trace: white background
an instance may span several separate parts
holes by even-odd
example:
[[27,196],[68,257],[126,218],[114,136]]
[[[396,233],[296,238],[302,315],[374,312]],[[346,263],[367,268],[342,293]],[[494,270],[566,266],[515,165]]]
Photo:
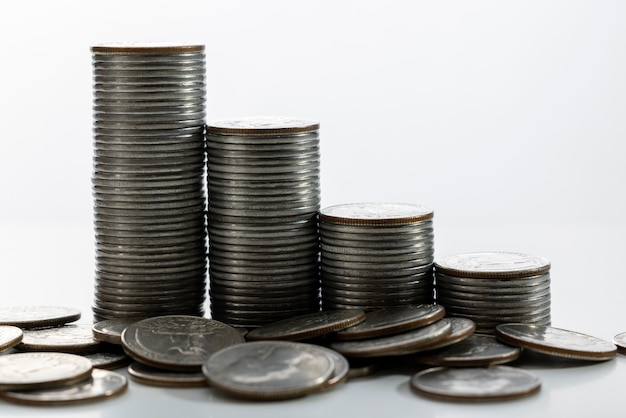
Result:
[[[484,250],[520,251],[543,256],[552,261],[553,324],[609,339],[626,328],[623,312],[624,277],[623,252],[626,229],[625,157],[626,109],[626,2],[620,1],[192,1],[122,1],[98,2],[8,2],[0,12],[0,281],[0,304],[54,304],[79,306],[89,322],[93,279],[92,197],[91,192],[92,126],[91,45],[109,42],[154,41],[192,42],[207,45],[207,119],[262,115],[296,116],[319,119],[322,151],[322,206],[361,201],[396,201],[423,204],[435,209],[435,255]],[[240,404],[212,398],[203,391],[170,392],[134,385],[125,400],[76,409],[48,410],[54,416],[161,416],[183,415],[230,416],[254,413],[259,416],[327,416],[332,410],[361,415],[451,416],[588,416],[599,411],[610,417],[619,406],[626,359],[621,357],[602,366],[543,371],[544,386],[540,396],[508,406],[463,406],[424,401],[409,393],[404,375],[351,384],[337,393],[281,405]],[[37,416],[43,410],[0,405],[0,416]]]

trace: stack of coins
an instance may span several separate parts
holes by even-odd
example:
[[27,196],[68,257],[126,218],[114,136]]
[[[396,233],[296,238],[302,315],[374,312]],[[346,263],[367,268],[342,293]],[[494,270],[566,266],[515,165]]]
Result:
[[357,203],[333,206],[322,209],[319,216],[321,245],[321,281],[323,309],[353,308],[370,310],[407,304],[433,303],[433,292],[432,264],[434,260],[433,211],[421,205],[394,203]]
[[95,299],[93,309],[95,320],[122,318],[140,318],[166,314],[182,314],[203,315],[206,292],[206,204],[204,134],[205,112],[205,54],[203,45],[104,45],[92,47],[94,79],[94,127],[93,186],[96,251]]
[[319,244],[317,218],[320,205],[320,167],[318,123],[310,120],[268,117],[220,121],[209,124],[207,130],[208,224],[211,317],[232,325],[252,328],[296,315],[319,311]]
[[550,274],[550,262],[545,258],[526,254],[510,252],[479,252],[452,255],[435,262],[435,278],[436,302],[444,306],[447,312],[451,315],[466,317],[476,322],[478,333],[493,334],[495,328],[498,324],[510,322],[520,322],[528,324],[550,325],[551,319]]

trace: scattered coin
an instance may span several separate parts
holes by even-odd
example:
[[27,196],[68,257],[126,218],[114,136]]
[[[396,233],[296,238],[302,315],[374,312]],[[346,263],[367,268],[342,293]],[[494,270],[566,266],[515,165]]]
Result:
[[335,333],[334,337],[341,340],[351,340],[372,338],[401,332],[420,327],[436,321],[442,318],[445,314],[445,310],[441,305],[427,304],[420,305],[411,305],[385,308],[367,312],[364,321]]
[[626,332],[624,332],[618,334],[614,336],[613,341],[613,342],[617,347],[620,353],[621,352],[626,352]]
[[322,390],[335,371],[335,363],[331,357],[317,346],[299,342],[277,341],[256,341],[228,347],[213,354],[204,365],[202,369],[212,387],[229,395],[242,398],[264,400],[279,400],[299,397]]
[[23,332],[21,328],[15,326],[9,325],[0,325],[0,352],[5,351],[17,345],[22,340],[23,336]]
[[195,372],[178,372],[169,370],[165,370],[153,367],[137,362],[133,362],[128,367],[128,372],[131,379],[140,383],[149,385],[167,387],[197,387],[208,386],[208,382],[206,377],[201,371]]
[[58,327],[55,327],[25,330],[23,340],[18,344],[17,349],[23,351],[52,351],[69,353],[94,352],[98,350],[100,346],[100,342],[93,338],[92,327],[90,324],[70,324]]
[[30,352],[28,353],[13,353],[0,356],[0,390],[25,390],[46,388],[71,385],[90,376],[93,367],[91,361],[78,355],[74,354],[51,352]]
[[226,324],[212,319],[183,315],[167,315],[140,320],[128,326],[122,334],[122,341],[124,349],[128,354],[137,361],[153,367],[176,371],[199,371],[208,357],[215,352],[225,347],[245,341],[240,331]]
[[349,374],[351,369],[349,361],[342,355],[334,350],[321,346],[316,346],[320,349],[327,355],[331,358],[334,364],[334,370],[330,378],[323,387],[322,390],[326,390],[334,387],[344,382],[349,378]]
[[539,378],[527,371],[513,367],[497,365],[489,367],[455,368],[432,368],[415,374],[410,381],[411,389],[417,393],[425,396],[448,401],[470,401],[475,402],[505,400],[518,398],[530,395],[539,391],[541,384]]
[[369,339],[349,341],[335,341],[330,344],[330,348],[349,358],[358,357],[371,357],[390,356],[406,354],[419,351],[426,347],[430,346],[443,339],[450,334],[452,329],[450,321],[444,318],[431,324],[412,330],[392,335]]
[[123,352],[99,350],[98,352],[86,353],[77,353],[80,355],[90,360],[94,368],[110,370],[113,370],[121,368],[131,363],[132,359]]
[[322,311],[310,314],[298,315],[291,318],[272,323],[249,331],[246,337],[247,341],[270,340],[280,340],[301,341],[342,330],[359,323],[365,319],[365,312],[357,309],[343,310]]
[[94,369],[90,376],[70,386],[17,391],[8,391],[0,392],[0,398],[10,402],[27,405],[40,406],[67,405],[97,401],[111,398],[119,395],[125,392],[127,388],[127,378],[123,375],[113,371],[98,369]]
[[94,323],[92,327],[93,336],[96,340],[112,344],[120,345],[122,344],[121,335],[124,329],[136,321],[120,319],[111,319]]
[[80,310],[74,308],[61,306],[14,306],[10,307],[0,307],[0,325],[12,325],[23,329],[54,326],[58,326],[79,320],[81,316]]
[[574,331],[549,326],[515,323],[496,325],[495,332],[496,338],[505,343],[525,349],[549,355],[579,360],[600,361],[613,359],[617,352],[617,347],[612,343],[596,337]]
[[494,336],[488,335],[474,334],[459,342],[436,351],[425,353],[412,357],[414,362],[435,366],[454,367],[477,367],[508,363],[518,359],[521,353],[521,349],[499,342]]

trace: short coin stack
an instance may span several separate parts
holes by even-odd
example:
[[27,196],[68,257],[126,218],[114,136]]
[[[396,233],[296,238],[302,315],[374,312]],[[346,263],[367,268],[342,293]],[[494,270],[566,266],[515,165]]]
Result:
[[394,203],[357,203],[333,206],[322,209],[320,213],[322,309],[354,308],[368,310],[407,304],[433,303],[432,265],[434,258],[433,226],[432,222],[433,210],[419,205]]
[[320,203],[320,167],[318,123],[312,120],[260,117],[213,122],[207,126],[208,223],[211,317],[232,325],[252,328],[296,315],[319,311],[319,245],[317,219]]
[[95,321],[118,318],[139,318],[165,314],[184,314],[203,315],[206,292],[206,211],[204,138],[205,104],[205,54],[203,45],[171,45],[149,44],[133,46],[104,45],[92,47],[94,79],[94,147],[92,184],[93,188],[96,253],[95,298],[93,308]]
[[529,324],[550,325],[551,319],[550,274],[549,276],[550,263],[545,258],[526,254],[510,252],[479,252],[452,255],[435,262],[435,278],[436,302],[444,306],[448,314],[469,318],[475,322],[479,333],[493,334],[496,325],[507,322],[519,322]]

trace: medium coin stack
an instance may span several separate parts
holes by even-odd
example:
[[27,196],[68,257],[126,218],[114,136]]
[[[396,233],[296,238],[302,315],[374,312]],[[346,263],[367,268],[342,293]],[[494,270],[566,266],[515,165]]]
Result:
[[206,292],[206,208],[204,135],[205,113],[205,54],[203,45],[101,45],[91,47],[94,77],[94,147],[92,184],[93,188],[96,250],[95,298],[93,308],[95,320],[122,318],[140,318],[166,314],[203,315]]
[[550,263],[545,258],[526,254],[510,252],[478,252],[452,255],[435,262],[435,282],[436,302],[444,306],[449,315],[465,317],[473,320],[477,324],[477,333],[492,334],[498,324],[510,322],[519,322],[527,324],[550,325],[551,320],[550,271]]
[[319,311],[319,245],[317,217],[320,205],[320,167],[318,123],[310,120],[269,117],[219,121],[209,124],[207,130],[208,222],[211,317],[234,326],[257,327],[296,315]]
[[368,310],[410,304],[433,303],[432,265],[434,258],[433,211],[425,206],[397,203],[356,203],[333,206],[322,209],[319,216],[321,247],[321,275],[322,305],[324,310],[331,309],[354,308]]

